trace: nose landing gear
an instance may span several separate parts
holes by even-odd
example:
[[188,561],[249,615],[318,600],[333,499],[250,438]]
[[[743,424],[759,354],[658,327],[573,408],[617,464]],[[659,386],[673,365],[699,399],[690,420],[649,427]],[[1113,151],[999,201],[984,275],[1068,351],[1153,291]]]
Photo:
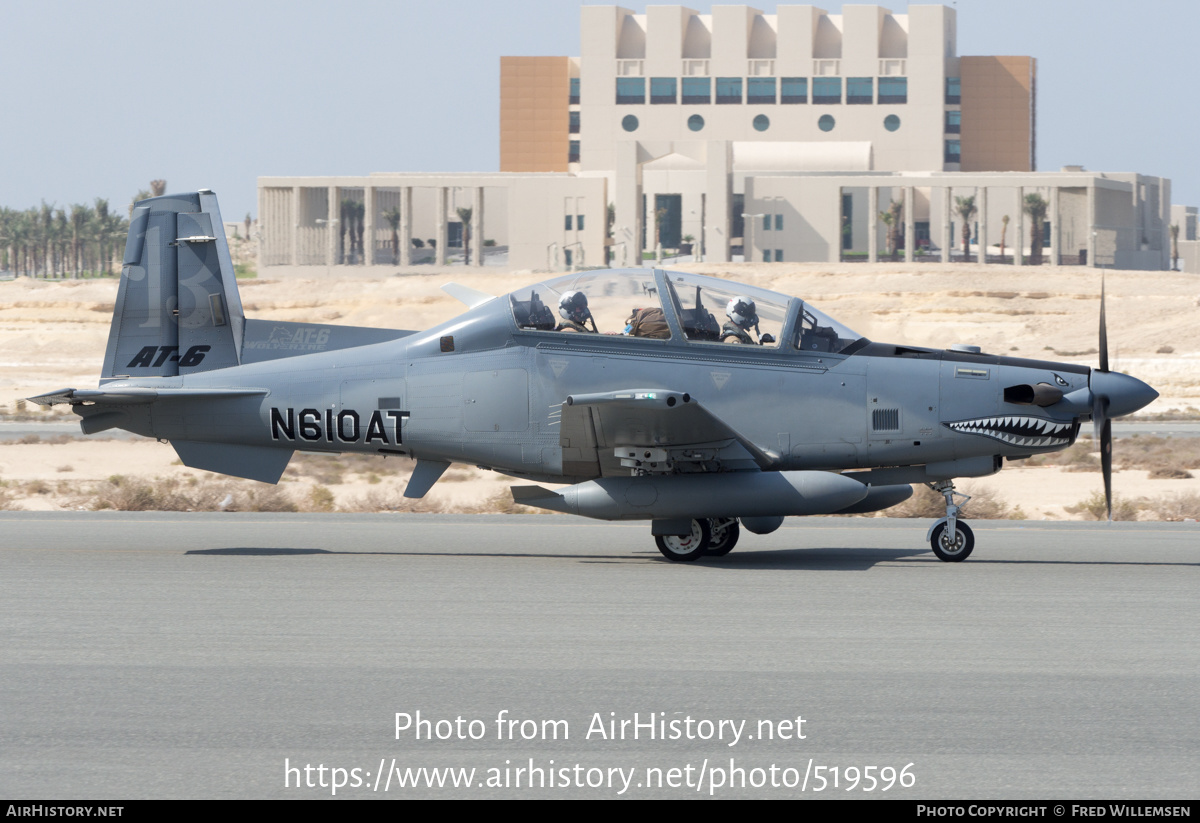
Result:
[[[955,491],[953,481],[940,481],[929,484],[930,488],[943,495],[946,501],[946,517],[939,520],[932,526],[928,534],[932,550],[939,559],[945,562],[961,562],[970,555],[974,547],[974,539],[973,532],[967,524],[958,520],[958,515],[961,509],[972,497]],[[956,504],[954,500],[955,496],[962,498],[961,504]]]

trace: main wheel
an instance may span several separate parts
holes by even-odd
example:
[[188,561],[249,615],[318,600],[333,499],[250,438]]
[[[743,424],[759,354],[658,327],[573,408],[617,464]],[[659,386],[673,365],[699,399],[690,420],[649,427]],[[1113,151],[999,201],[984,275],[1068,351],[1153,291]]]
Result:
[[708,518],[691,520],[691,532],[686,535],[660,535],[655,537],[656,543],[661,553],[671,561],[693,561],[707,554],[712,535]]
[[729,553],[735,547],[740,535],[740,527],[737,518],[711,518],[709,522],[711,536],[706,553],[709,556],[723,556]]
[[938,524],[931,536],[931,547],[936,556],[941,560],[947,562],[959,562],[965,560],[972,552],[974,545],[974,538],[973,533],[969,526],[962,521],[958,521],[955,530],[955,539],[953,543],[949,540],[946,523]]

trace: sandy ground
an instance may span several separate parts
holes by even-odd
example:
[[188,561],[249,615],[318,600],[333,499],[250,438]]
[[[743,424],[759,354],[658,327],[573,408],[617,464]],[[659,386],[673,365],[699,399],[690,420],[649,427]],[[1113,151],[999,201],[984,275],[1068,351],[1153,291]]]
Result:
[[[970,342],[992,353],[1096,364],[1099,271],[1087,268],[880,264],[684,265],[677,267],[732,278],[802,297],[872,340],[933,346]],[[0,411],[15,413],[18,399],[58,388],[96,386],[117,287],[116,281],[20,281],[0,282]],[[1163,395],[1144,414],[1200,409],[1200,277],[1165,272],[1107,272],[1106,281],[1111,367],[1144,378]],[[498,295],[543,278],[531,273],[467,273],[450,275],[394,274],[329,282],[257,279],[238,284],[249,317],[417,329],[460,314],[462,305],[439,290],[449,279]],[[181,466],[170,446],[147,441],[73,439],[66,443],[0,444],[0,481],[12,507],[49,510],[78,504],[80,491],[115,474],[151,477],[213,477]],[[1021,508],[1030,519],[1079,517],[1064,510],[1103,488],[1097,472],[1064,472],[1055,467],[1011,468],[974,484]],[[449,509],[478,506],[505,493],[512,480],[473,469],[458,471],[437,485],[428,498],[431,504]],[[329,487],[339,507],[371,495],[385,497],[401,490],[411,464],[394,460],[380,479],[350,472]],[[1124,471],[1113,479],[1119,497],[1156,497],[1200,491],[1200,480],[1151,480],[1141,471]],[[302,499],[315,480],[285,478],[284,489]],[[230,481],[230,494],[239,494],[239,481]]]

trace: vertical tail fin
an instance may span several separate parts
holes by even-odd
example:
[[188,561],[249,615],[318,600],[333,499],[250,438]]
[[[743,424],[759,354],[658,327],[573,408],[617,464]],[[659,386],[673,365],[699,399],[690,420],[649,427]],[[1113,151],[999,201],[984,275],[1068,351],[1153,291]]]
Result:
[[216,196],[209,190],[192,193],[162,196],[137,202],[132,215],[119,288],[101,379],[154,376],[172,376],[239,365],[245,320]]

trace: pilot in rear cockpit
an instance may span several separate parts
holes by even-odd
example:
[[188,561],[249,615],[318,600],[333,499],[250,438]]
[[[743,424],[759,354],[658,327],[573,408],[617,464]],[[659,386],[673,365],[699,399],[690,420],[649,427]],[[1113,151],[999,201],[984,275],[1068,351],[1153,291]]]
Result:
[[[726,313],[729,320],[723,324],[720,340],[725,343],[756,345],[774,344],[775,338],[770,334],[760,334],[758,328],[759,320],[754,301],[748,297],[742,296],[736,296],[729,301],[726,307]],[[756,333],[760,339],[756,342],[750,333],[751,328]]]
[[[566,332],[599,333],[594,319],[588,307],[587,295],[580,291],[568,291],[562,295],[559,301],[559,313],[565,322],[559,324],[555,330]],[[586,328],[585,323],[591,321],[591,329]]]

